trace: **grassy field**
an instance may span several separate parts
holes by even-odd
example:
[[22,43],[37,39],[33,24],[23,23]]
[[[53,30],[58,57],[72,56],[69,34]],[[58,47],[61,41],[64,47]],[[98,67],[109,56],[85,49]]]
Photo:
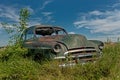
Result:
[[81,64],[79,64],[73,67],[65,67],[67,68],[58,67],[58,62],[54,61],[44,61],[40,63],[39,63],[35,61],[30,58],[25,58],[21,55],[23,55],[27,53],[27,49],[23,49],[19,47],[16,46],[8,47],[5,49],[0,49],[0,80],[120,80],[120,68],[119,70],[120,64],[120,44],[116,44],[118,45],[108,45],[104,48],[102,57],[97,61],[94,63],[90,62],[83,65]]

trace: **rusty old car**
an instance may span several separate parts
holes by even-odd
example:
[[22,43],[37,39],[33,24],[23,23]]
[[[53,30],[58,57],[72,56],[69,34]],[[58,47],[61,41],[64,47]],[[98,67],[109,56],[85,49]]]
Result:
[[[31,54],[34,55],[37,53],[38,56],[38,54],[40,55],[41,53],[47,56],[49,56],[49,58],[56,59],[56,60],[60,59],[63,60],[69,57],[70,58],[72,59],[74,63],[82,62],[87,61],[91,61],[96,60],[100,55],[101,57],[101,50],[100,50],[98,45],[92,41],[86,40],[88,39],[84,36],[79,34],[68,34],[65,29],[62,28],[57,26],[45,25],[34,25],[36,26],[32,26],[24,30],[23,34],[22,35],[23,43],[23,47],[27,48],[32,51]],[[39,58],[41,58],[40,56]]]

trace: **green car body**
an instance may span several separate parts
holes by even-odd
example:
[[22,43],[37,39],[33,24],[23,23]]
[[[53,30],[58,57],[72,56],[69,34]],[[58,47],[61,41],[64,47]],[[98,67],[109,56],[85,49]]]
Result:
[[[30,27],[25,30],[22,35],[23,43],[23,47],[28,48],[30,50],[35,50],[33,51],[39,50],[39,51],[43,50],[46,51],[50,51],[51,54],[48,53],[50,52],[45,52],[44,54],[49,57],[55,59],[63,59],[67,57],[65,56],[71,55],[71,57],[75,59],[77,58],[81,59],[92,60],[92,56],[94,56],[94,54],[97,58],[98,57],[102,54],[100,54],[101,50],[99,48],[98,44],[95,43],[95,42],[88,40],[87,39],[85,36],[78,34],[68,34],[63,28],[54,26],[44,25],[36,25],[31,27]],[[33,53],[34,55],[34,52]],[[88,59],[89,58],[91,59]]]

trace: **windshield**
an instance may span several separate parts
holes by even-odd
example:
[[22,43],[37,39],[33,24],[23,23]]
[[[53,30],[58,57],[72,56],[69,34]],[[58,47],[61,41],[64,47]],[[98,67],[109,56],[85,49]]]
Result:
[[26,40],[33,39],[45,36],[49,36],[60,35],[66,35],[67,33],[64,29],[57,27],[36,27],[36,29],[34,25],[33,27],[27,28],[22,36],[23,40]]
[[24,35],[25,35],[25,39],[23,40],[27,40],[35,38],[34,37],[34,28],[28,28],[27,30],[26,28]]
[[59,28],[49,27],[40,27],[35,29],[35,33],[37,37],[46,36],[59,35],[66,35],[66,33],[63,29]]

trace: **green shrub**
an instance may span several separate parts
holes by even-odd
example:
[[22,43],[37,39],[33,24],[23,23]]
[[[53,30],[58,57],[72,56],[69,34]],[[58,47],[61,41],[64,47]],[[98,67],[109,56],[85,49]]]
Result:
[[[2,59],[0,63],[0,79],[5,80],[28,80],[32,79],[33,80],[37,80],[38,78],[39,71],[39,67],[40,65],[34,61],[26,58],[22,58],[24,57],[22,56],[21,55],[26,53],[26,49],[25,49],[18,47],[19,48],[14,47],[10,47],[8,48],[3,51],[2,51],[1,55],[2,53],[1,59]],[[5,55],[8,59],[7,61],[4,57]],[[6,60],[3,60],[4,59]]]
[[57,61],[52,60],[50,61],[42,61],[42,64],[38,63],[38,60],[37,62],[30,58],[25,58],[21,55],[27,54],[27,49],[22,48],[18,46],[14,46],[8,47],[5,49],[1,49],[0,52],[0,80],[119,80],[120,78],[120,68],[119,70],[120,62],[120,45],[116,45],[114,46],[108,46],[104,48],[102,57],[95,62],[89,62],[85,64],[78,64],[74,66],[68,67],[59,67],[59,62]]
[[0,52],[0,60],[3,61],[7,61],[8,60],[10,56],[17,56],[15,55],[23,56],[23,55],[28,53],[27,49],[19,47],[18,45],[13,45],[15,46],[9,46],[4,49],[1,49]]

